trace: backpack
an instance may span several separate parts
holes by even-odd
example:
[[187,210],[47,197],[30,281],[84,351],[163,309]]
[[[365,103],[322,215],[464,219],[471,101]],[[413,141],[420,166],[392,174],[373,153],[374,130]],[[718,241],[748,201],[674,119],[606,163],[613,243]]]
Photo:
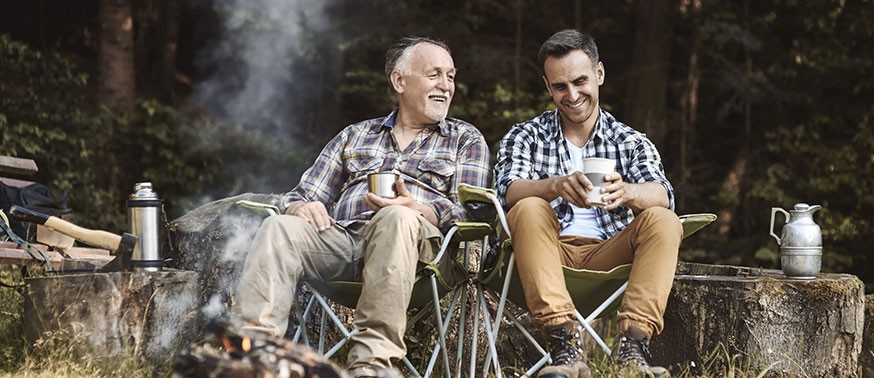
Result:
[[[30,184],[21,188],[10,186],[0,181],[0,208],[8,215],[10,207],[14,205],[20,206],[49,215],[60,217],[70,214],[72,211],[67,204],[69,196],[69,190],[64,190],[60,199],[56,198],[49,187],[43,184],[37,183]],[[32,241],[33,231],[33,224],[9,218],[9,224],[13,233],[26,240]]]

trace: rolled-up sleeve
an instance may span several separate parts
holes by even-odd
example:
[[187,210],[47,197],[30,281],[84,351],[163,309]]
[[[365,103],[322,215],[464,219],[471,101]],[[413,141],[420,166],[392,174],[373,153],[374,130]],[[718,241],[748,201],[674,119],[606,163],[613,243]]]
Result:
[[540,178],[531,177],[532,173],[531,150],[532,149],[533,137],[532,131],[521,125],[516,125],[501,139],[495,170],[495,186],[497,193],[502,205],[506,206],[506,196],[509,186],[515,181],[521,179],[529,180]]
[[669,200],[669,209],[675,210],[675,201],[673,188],[666,176],[664,172],[664,168],[659,154],[653,143],[648,139],[642,138],[633,150],[631,163],[628,168],[627,172],[629,180],[636,183],[656,182],[662,185],[666,190]]

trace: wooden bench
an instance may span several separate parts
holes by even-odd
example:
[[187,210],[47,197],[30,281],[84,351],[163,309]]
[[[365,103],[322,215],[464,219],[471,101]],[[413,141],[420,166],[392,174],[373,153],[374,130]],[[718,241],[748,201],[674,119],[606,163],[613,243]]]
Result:
[[[65,262],[69,265],[73,262],[84,262],[97,267],[101,266],[113,258],[108,251],[100,249],[77,247],[72,247],[74,239],[37,225],[37,241],[45,244],[38,244],[34,246],[46,252],[47,256],[52,263],[57,264]],[[39,171],[35,160],[8,156],[0,156],[0,182],[13,187],[22,188],[34,182],[19,178],[33,176]],[[0,265],[31,263],[37,263],[22,247],[10,242],[0,242]],[[56,251],[51,251],[49,246],[59,247],[64,251],[64,255]],[[7,175],[16,177],[2,177]]]
[[12,177],[2,177],[6,175],[21,176],[33,176],[39,171],[35,160],[19,158],[8,156],[0,156],[0,181],[10,186],[17,187],[23,187],[33,183],[34,182]]

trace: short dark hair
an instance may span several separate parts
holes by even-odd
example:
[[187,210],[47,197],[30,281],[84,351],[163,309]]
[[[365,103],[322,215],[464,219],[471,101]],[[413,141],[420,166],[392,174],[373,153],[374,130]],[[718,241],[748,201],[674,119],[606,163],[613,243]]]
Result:
[[[407,63],[402,59],[409,59],[408,55],[412,48],[419,44],[426,43],[432,44],[442,48],[452,55],[449,47],[442,41],[437,40],[425,37],[405,37],[398,40],[389,47],[385,55],[385,72],[388,82],[388,94],[392,96],[395,92],[391,82],[391,73],[395,71],[399,63],[403,64]],[[407,75],[410,72],[402,72]]]
[[573,29],[565,29],[554,34],[542,44],[538,53],[538,57],[541,69],[543,70],[546,59],[550,57],[560,58],[565,56],[574,50],[581,50],[589,57],[593,64],[599,63],[599,58],[598,49],[594,39],[590,36]]

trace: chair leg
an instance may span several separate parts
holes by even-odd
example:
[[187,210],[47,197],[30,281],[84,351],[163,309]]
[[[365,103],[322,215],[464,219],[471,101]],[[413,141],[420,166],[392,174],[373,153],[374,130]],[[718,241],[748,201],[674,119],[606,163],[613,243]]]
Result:
[[460,297],[462,301],[460,305],[461,306],[457,329],[456,361],[456,364],[454,372],[454,376],[461,377],[462,362],[466,324],[466,311],[468,303],[467,292],[467,281],[460,288],[461,292]]
[[[493,334],[491,320],[489,311],[485,302],[483,293],[484,289],[481,284],[477,285],[481,288],[478,291],[478,299],[484,319],[487,319],[485,326],[486,336],[488,340],[489,350],[486,357],[486,361],[482,370],[484,375],[489,371],[489,362],[493,363],[495,367],[495,374],[497,378],[502,378],[502,374],[499,362],[498,363],[496,348],[496,339]],[[498,317],[498,321],[500,321],[500,314]]]
[[299,320],[299,324],[292,339],[293,342],[298,343],[304,344],[309,346],[309,341],[306,330],[306,323],[307,323],[312,310],[316,301],[315,297],[311,296],[307,303],[305,309],[298,318]]
[[600,336],[590,325],[591,322],[598,318],[605,309],[622,296],[628,285],[627,281],[621,286],[585,319],[579,312],[575,310],[575,315],[578,320],[592,337],[602,348],[609,357],[611,354],[611,350]]
[[[471,353],[469,365],[469,377],[475,377],[476,367],[476,358],[478,351],[479,320],[481,314],[485,320],[489,315],[481,313],[480,308],[479,296],[476,297],[474,304],[473,312],[474,314],[473,333],[471,343]],[[482,284],[477,283],[477,294],[481,289]]]

